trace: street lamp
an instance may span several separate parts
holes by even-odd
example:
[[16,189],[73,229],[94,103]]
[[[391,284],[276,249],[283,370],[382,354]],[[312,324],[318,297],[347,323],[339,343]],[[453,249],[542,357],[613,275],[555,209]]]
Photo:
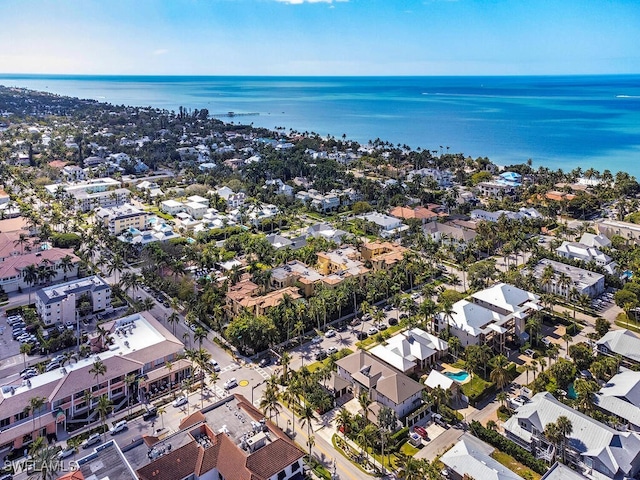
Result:
[[251,392],[251,403],[253,406],[254,402],[254,392],[255,388],[256,388],[266,382],[264,380],[260,382],[253,386],[252,385]]

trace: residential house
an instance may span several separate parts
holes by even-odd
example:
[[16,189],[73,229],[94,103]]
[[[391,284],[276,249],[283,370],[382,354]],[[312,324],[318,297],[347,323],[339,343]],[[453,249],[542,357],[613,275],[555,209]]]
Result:
[[289,197],[292,196],[294,191],[293,188],[285,183],[280,179],[276,179],[272,180],[266,180],[265,185],[262,187],[265,189],[272,187],[275,194],[284,195]]
[[631,367],[640,363],[640,338],[629,330],[625,329],[619,330],[612,330],[608,332],[596,342],[596,347],[598,355],[603,355],[615,357],[619,356],[623,365]]
[[236,209],[240,207],[245,204],[246,198],[246,194],[243,192],[234,193],[233,190],[226,186],[215,189],[215,193],[227,203],[227,209]]
[[489,288],[472,294],[472,301],[476,304],[490,309],[502,315],[513,317],[514,321],[515,334],[521,341],[526,337],[525,328],[526,321],[534,312],[542,309],[539,296],[511,285],[503,283],[499,283]]
[[517,197],[517,191],[515,186],[497,181],[487,181],[478,183],[475,187],[479,196],[497,199],[501,200],[506,197],[513,198]]
[[550,392],[541,392],[532,397],[531,401],[518,408],[513,415],[503,425],[507,438],[530,451],[538,458],[550,461],[562,453],[557,451],[555,442],[550,442],[543,436],[546,426],[557,421],[560,416],[564,416],[571,422],[572,430],[566,437],[567,454],[566,463],[586,472],[595,472],[589,475],[595,478],[624,479],[636,476],[640,470],[640,434],[633,432],[620,432],[560,402]]
[[453,176],[451,172],[447,170],[443,170],[431,168],[423,168],[416,170],[412,170],[407,173],[407,181],[412,181],[416,176],[421,177],[428,177],[434,180],[437,184],[439,188],[445,188],[453,186]]
[[475,230],[457,225],[451,222],[446,223],[434,222],[429,222],[423,226],[423,231],[426,236],[435,242],[453,246],[457,249],[465,248],[477,235]]
[[456,380],[452,377],[445,374],[437,370],[433,369],[429,373],[424,382],[425,386],[429,392],[439,388],[450,393],[451,397],[451,400],[457,401],[462,398],[461,387],[461,383]]
[[[532,268],[532,273],[538,281],[543,278],[544,271],[548,266],[553,269],[555,275],[549,283],[538,282],[538,285],[546,292],[551,293],[565,297],[575,289],[580,295],[587,295],[592,298],[600,296],[605,290],[605,276],[601,274],[548,259],[542,259]],[[567,275],[571,281],[568,285],[560,281],[561,275]]]
[[183,203],[175,200],[169,199],[171,200],[165,200],[160,203],[160,210],[165,213],[167,213],[174,216],[180,212],[183,211],[184,207]]
[[288,238],[276,233],[266,235],[266,240],[277,250],[289,248],[296,250],[306,245],[306,239],[302,236],[294,238]]
[[387,238],[399,236],[403,232],[409,229],[409,226],[402,223],[399,219],[383,214],[375,212],[371,212],[371,213],[360,215],[356,217],[374,224],[378,226],[380,237]]
[[412,219],[419,220],[424,224],[431,221],[435,221],[439,215],[426,208],[420,206],[412,208],[399,206],[392,209],[389,213],[392,216],[404,220]]
[[424,386],[369,354],[365,350],[360,350],[337,361],[338,375],[351,383],[353,387],[355,397],[365,391],[372,402],[371,407],[379,409],[380,407],[385,406],[393,410],[398,418],[402,419],[422,405],[422,393]]
[[38,314],[45,325],[52,325],[58,323],[75,325],[79,315],[79,309],[85,297],[91,307],[86,313],[108,312],[112,310],[111,301],[111,287],[104,279],[95,275],[39,289],[36,293],[35,304]]
[[440,461],[445,465],[447,473],[447,478],[451,480],[465,480],[469,479],[480,480],[524,480],[523,478],[510,470],[491,456],[495,450],[495,448],[468,433],[463,434],[455,445],[440,457]]
[[626,370],[619,373],[606,382],[593,398],[595,406],[605,414],[616,417],[620,423],[628,429],[636,432],[640,432],[640,372],[630,370]]
[[540,480],[583,480],[589,478],[559,462],[555,462],[547,472],[542,476]]
[[585,232],[580,239],[579,243],[595,248],[599,249],[604,248],[611,248],[611,241],[607,237],[602,234],[596,234]]
[[307,228],[307,235],[316,238],[323,238],[327,240],[335,243],[339,245],[342,244],[344,238],[347,234],[347,232],[343,230],[337,229],[331,225],[327,223],[317,223],[312,225]]
[[370,350],[370,353],[386,363],[404,373],[408,374],[417,371],[422,371],[429,367],[436,365],[438,360],[444,356],[448,350],[448,346],[447,342],[419,328],[415,328],[408,331],[400,333],[390,338],[383,344],[377,346]]
[[585,244],[574,242],[564,241],[561,246],[556,249],[556,253],[562,257],[575,260],[579,260],[587,263],[592,262],[601,267],[610,274],[615,274],[617,270],[617,265],[612,259],[612,258],[602,252],[595,247],[591,247]]

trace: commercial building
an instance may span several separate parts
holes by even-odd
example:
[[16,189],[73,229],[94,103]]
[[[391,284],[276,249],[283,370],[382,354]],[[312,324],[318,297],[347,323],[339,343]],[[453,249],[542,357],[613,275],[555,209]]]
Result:
[[[142,445],[136,449],[143,449],[151,461],[142,466],[136,465],[139,480],[177,480],[181,479],[206,480],[290,480],[303,478],[303,458],[305,454],[275,425],[269,421],[241,395],[235,395],[214,406],[188,416],[181,422],[178,431],[162,437],[144,436]],[[133,451],[125,455],[135,456]]]
[[111,286],[99,276],[91,276],[44,288],[37,291],[35,298],[36,309],[41,319],[45,325],[52,325],[58,323],[76,323],[81,303],[85,298],[91,307],[86,313],[108,312],[112,310],[111,301]]
[[[0,396],[0,452],[13,449],[24,448],[39,436],[60,433],[71,423],[83,425],[99,420],[95,406],[100,396],[106,395],[113,403],[116,412],[132,404],[138,403],[140,399],[153,394],[153,389],[166,384],[179,386],[183,379],[191,375],[190,363],[175,358],[184,351],[184,345],[146,311],[101,324],[106,332],[106,337],[94,337],[90,339],[94,353],[86,358],[80,358],[26,380],[14,379],[1,388]],[[32,415],[24,410],[35,396],[45,398],[44,406]],[[92,368],[97,360],[106,367],[105,375],[96,375]],[[138,378],[139,383],[128,386],[124,379],[131,376]],[[167,361],[174,362],[170,371],[164,367]]]

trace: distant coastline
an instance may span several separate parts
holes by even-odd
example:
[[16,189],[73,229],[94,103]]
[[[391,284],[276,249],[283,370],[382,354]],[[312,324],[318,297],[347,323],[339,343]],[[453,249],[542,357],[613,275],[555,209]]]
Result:
[[534,167],[569,170],[574,168],[621,171],[640,177],[640,75],[629,75],[426,77],[350,77],[131,76],[0,74],[0,85],[26,88],[121,105],[146,106],[176,110],[180,107],[206,109],[217,115],[234,112],[233,122],[249,123],[266,128],[317,132],[321,135],[345,136],[363,143],[377,138],[413,148],[459,152],[472,157],[485,156],[500,165],[522,163],[532,158]]

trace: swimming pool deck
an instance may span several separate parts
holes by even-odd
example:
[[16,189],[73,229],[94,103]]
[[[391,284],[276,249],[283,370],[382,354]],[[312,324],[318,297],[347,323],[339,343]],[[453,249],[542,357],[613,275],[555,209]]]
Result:
[[[468,373],[464,370],[453,366],[447,363],[442,363],[441,366],[442,368],[441,373],[444,373],[443,374],[447,372],[454,373],[464,372]],[[462,385],[467,383],[471,381],[471,375],[469,374],[469,375],[465,380],[461,381],[454,379],[457,382]]]

